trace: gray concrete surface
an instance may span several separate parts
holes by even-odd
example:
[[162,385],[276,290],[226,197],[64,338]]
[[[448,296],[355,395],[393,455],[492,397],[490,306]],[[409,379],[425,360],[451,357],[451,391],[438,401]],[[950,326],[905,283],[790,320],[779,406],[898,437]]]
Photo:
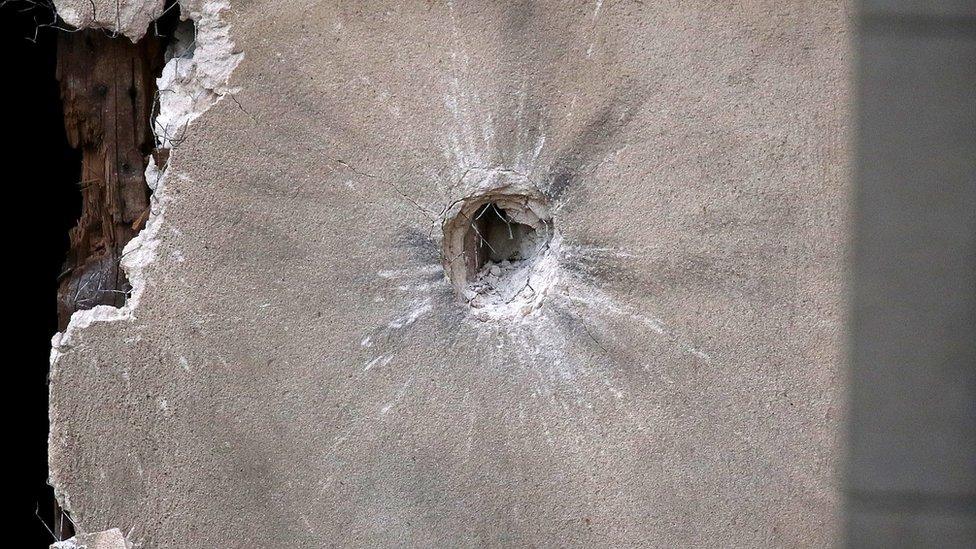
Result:
[[867,2],[858,19],[858,155],[851,330],[851,395],[850,462],[847,473],[848,541],[849,547],[976,547],[976,1],[926,5],[913,2]]
[[[208,23],[178,84],[185,101],[164,98],[164,125],[195,117],[164,175],[149,169],[158,202],[152,220],[125,260],[136,293],[124,309],[81,313],[56,341],[52,361],[51,478],[76,523],[88,532],[117,526],[146,547],[491,546],[666,547],[823,547],[835,540],[840,501],[836,473],[841,429],[842,260],[845,244],[849,43],[846,7],[838,2],[607,2],[236,2],[219,14],[213,2],[192,2]],[[547,197],[560,244],[553,279],[540,308],[527,316],[477,319],[446,280],[440,253],[443,216],[457,200],[496,187],[501,180],[531,185]],[[218,79],[237,53],[244,53],[226,86]]]

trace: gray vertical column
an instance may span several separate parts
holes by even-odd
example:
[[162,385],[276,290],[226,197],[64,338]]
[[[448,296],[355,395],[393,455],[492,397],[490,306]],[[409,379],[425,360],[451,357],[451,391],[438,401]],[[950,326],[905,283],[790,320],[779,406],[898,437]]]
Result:
[[863,0],[857,12],[857,122],[854,239],[850,356],[851,360],[848,459],[846,474],[846,542],[849,547],[976,547],[976,1]]

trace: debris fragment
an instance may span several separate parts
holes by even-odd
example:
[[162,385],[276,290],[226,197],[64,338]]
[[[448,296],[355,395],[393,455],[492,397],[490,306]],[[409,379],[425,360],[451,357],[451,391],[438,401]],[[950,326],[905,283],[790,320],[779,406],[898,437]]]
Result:
[[79,534],[71,538],[51,544],[49,549],[132,549],[132,544],[127,541],[121,531],[117,528],[107,530],[98,532]]

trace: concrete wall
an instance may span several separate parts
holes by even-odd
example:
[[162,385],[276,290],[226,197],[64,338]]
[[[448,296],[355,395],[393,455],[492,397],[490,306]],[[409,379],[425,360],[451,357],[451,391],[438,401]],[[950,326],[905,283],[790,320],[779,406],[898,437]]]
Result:
[[[154,215],[123,261],[135,291],[124,308],[80,312],[56,339],[52,363],[51,478],[74,519],[85,532],[117,527],[151,547],[464,546],[483,545],[701,547],[825,546],[835,539],[839,499],[835,474],[843,409],[840,378],[848,123],[848,13],[838,2],[265,2],[182,2],[199,27],[193,53],[172,61],[163,77],[158,135],[173,150],[168,167],[148,171],[155,193]],[[441,226],[466,197],[516,187],[541,195],[558,234],[540,307],[522,315],[480,315],[457,297],[443,270]],[[57,2],[83,26],[88,2]]]

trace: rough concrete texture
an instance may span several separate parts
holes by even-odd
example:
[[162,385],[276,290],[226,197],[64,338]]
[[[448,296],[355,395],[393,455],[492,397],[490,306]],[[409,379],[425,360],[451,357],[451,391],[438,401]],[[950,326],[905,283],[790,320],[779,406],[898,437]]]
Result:
[[[466,546],[480,545],[706,547],[826,546],[834,540],[841,390],[838,383],[848,96],[847,9],[836,2],[607,2],[235,2],[224,12],[213,2],[195,2],[219,47],[199,37],[192,61],[207,84],[189,74],[194,117],[164,173],[150,167],[158,208],[124,261],[136,291],[124,309],[79,312],[52,352],[51,479],[82,531],[121,527],[147,547]],[[552,284],[540,308],[526,316],[479,319],[456,296],[440,255],[443,215],[464,198],[504,184],[530,185],[545,196],[560,240]],[[187,105],[163,105],[164,120]]]
[[68,539],[51,544],[49,549],[131,549],[132,545],[128,543],[121,531],[117,527],[106,531],[81,534]]
[[58,15],[70,26],[76,28],[97,28],[125,35],[135,42],[148,31],[152,22],[163,14],[165,7],[165,0],[122,1],[118,0],[52,0]]

